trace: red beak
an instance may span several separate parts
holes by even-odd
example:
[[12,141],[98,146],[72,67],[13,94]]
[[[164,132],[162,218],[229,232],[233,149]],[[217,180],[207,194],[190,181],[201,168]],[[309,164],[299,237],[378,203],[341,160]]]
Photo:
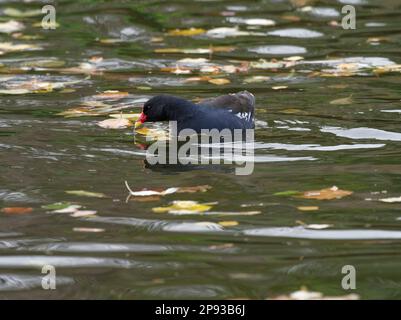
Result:
[[147,116],[142,112],[139,117],[137,121],[141,123],[143,123],[147,120]]

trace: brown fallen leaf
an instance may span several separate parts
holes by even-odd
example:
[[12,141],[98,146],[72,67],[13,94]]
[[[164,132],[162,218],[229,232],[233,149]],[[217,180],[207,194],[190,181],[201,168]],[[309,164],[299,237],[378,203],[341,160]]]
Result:
[[323,200],[327,200],[340,199],[350,195],[354,193],[351,191],[342,190],[334,186],[331,188],[324,189],[320,190],[312,191],[307,191],[300,195],[294,196],[297,197],[307,199]]
[[351,96],[349,96],[349,97],[337,99],[330,101],[330,104],[335,105],[348,105],[353,103],[353,100]]
[[180,193],[190,193],[201,192],[205,192],[212,188],[211,186],[207,185],[199,185],[201,186],[183,187],[179,187],[177,191],[175,192]]
[[33,210],[33,208],[29,207],[6,207],[0,210],[3,211],[1,212],[8,214],[27,214],[32,212]]
[[132,125],[132,124],[128,119],[122,118],[117,118],[119,119],[112,118],[114,119],[108,119],[98,122],[97,125],[103,128],[110,129],[122,129]]
[[134,196],[133,199],[133,201],[140,202],[145,202],[158,201],[162,198],[159,196],[144,196],[138,197]]

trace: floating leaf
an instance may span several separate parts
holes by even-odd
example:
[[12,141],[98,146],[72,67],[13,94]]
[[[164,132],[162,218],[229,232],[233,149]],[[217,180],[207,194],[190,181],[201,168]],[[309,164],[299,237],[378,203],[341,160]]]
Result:
[[14,44],[10,42],[2,42],[4,43],[0,43],[0,52],[6,53],[9,52],[16,52],[25,51],[35,50],[39,50],[43,49],[39,46],[34,44]]
[[64,208],[52,211],[52,213],[58,213],[62,214],[69,213],[73,213],[79,210],[82,206],[80,205],[69,205],[69,206]]
[[190,74],[192,72],[191,69],[187,68],[184,68],[177,65],[176,67],[166,67],[159,69],[164,72],[168,72],[176,74]]
[[72,204],[69,202],[58,202],[56,203],[45,205],[40,206],[44,209],[51,210],[57,210],[64,209],[70,206]]
[[315,211],[319,210],[319,207],[317,206],[298,206],[297,209],[301,211]]
[[127,97],[130,94],[127,92],[121,92],[117,90],[107,90],[94,96],[95,98],[108,99],[119,99]]
[[204,214],[208,215],[212,215],[225,216],[251,216],[261,214],[261,211],[237,211],[239,212],[231,211],[232,212],[228,211],[227,212],[221,211],[209,211]]
[[70,191],[65,191],[67,194],[79,196],[92,197],[99,198],[103,198],[107,197],[106,195],[102,193],[92,192],[81,190],[68,190]]
[[244,83],[258,83],[267,81],[271,79],[269,76],[251,76],[253,77],[249,77],[245,79],[244,78]]
[[177,200],[172,202],[170,206],[153,208],[152,211],[158,213],[162,213],[167,212],[173,214],[190,214],[201,213],[209,210],[213,207],[209,204],[201,204],[196,201],[183,201]]
[[189,29],[177,29],[168,31],[168,35],[173,36],[192,36],[202,34],[206,32],[207,31],[201,28],[191,28]]
[[398,65],[392,65],[375,68],[373,71],[374,74],[380,76],[378,75],[389,73],[398,72],[396,73],[401,72],[401,64],[396,64]]
[[311,229],[320,230],[329,228],[333,226],[334,225],[328,224],[306,224],[308,225],[303,225],[304,228]]
[[32,212],[33,210],[33,208],[29,207],[6,207],[1,209],[2,212],[8,214],[27,214]]
[[10,20],[6,22],[0,22],[0,33],[10,33],[18,31],[23,30],[25,27],[23,23],[15,20]]
[[222,78],[218,78],[216,79],[212,79],[208,80],[208,82],[216,85],[223,85],[231,83],[229,79]]
[[4,14],[8,16],[19,18],[31,17],[38,16],[42,15],[42,14],[41,10],[38,9],[21,11],[21,10],[14,8],[5,8],[3,11]]
[[273,86],[272,89],[275,90],[281,90],[286,89],[289,87],[287,86]]
[[80,227],[77,227],[73,228],[73,231],[78,232],[94,232],[92,233],[104,232],[105,230],[106,229],[98,228],[88,228]]
[[289,56],[291,57],[286,57],[282,60],[291,61],[299,61],[304,59],[304,57],[300,56]]
[[98,212],[94,210],[78,210],[76,211],[69,216],[76,217],[83,217],[92,216],[96,214]]
[[132,124],[128,119],[122,118],[118,118],[120,119],[108,119],[98,122],[97,125],[103,128],[110,129],[122,129],[132,125]]
[[139,202],[145,202],[158,201],[162,198],[159,196],[141,196],[143,197],[139,196],[141,197],[134,197],[133,200]]
[[147,190],[133,191],[130,187],[127,181],[125,181],[125,185],[128,190],[130,194],[130,195],[139,197],[146,196],[163,196],[177,192],[178,188],[169,188],[165,190],[161,191]]
[[353,103],[352,97],[350,95],[349,97],[337,99],[330,101],[330,104],[335,105],[348,105]]
[[135,133],[137,133],[146,136],[146,138],[151,140],[158,141],[162,141],[167,140],[169,139],[169,135],[167,131],[160,129],[152,129],[144,127],[140,128],[135,128]]
[[197,48],[193,49],[187,48],[179,49],[181,48],[158,48],[153,51],[156,53],[175,53],[196,54],[210,54],[216,52],[230,52],[235,50],[235,47],[225,46],[218,46],[216,47],[212,46],[208,48]]
[[350,195],[354,193],[351,191],[341,190],[335,186],[331,187],[333,188],[329,188],[316,191],[308,191],[297,197],[307,199],[326,200],[339,199]]
[[275,193],[272,195],[279,196],[288,196],[299,195],[301,192],[293,190],[288,190],[290,191],[284,191]]
[[177,191],[177,193],[190,193],[201,192],[205,192],[212,188],[211,186],[207,185],[199,185],[201,186],[183,187],[179,187]]
[[251,68],[260,69],[278,69],[286,67],[289,62],[287,62],[287,64],[284,62],[279,62],[275,60],[270,61],[270,62],[264,59],[259,59],[258,61],[254,61],[250,62],[250,66]]
[[236,221],[222,221],[218,222],[218,224],[224,227],[228,227],[237,226],[239,223]]
[[232,23],[240,24],[244,24],[252,26],[274,26],[276,22],[270,19],[258,18],[253,18],[247,19],[236,17],[231,17],[227,18],[227,20]]
[[127,119],[133,121],[137,120],[140,116],[140,114],[138,113],[128,113],[126,114],[123,113],[119,114],[111,114],[109,115],[110,117],[120,119],[118,118]]
[[207,31],[206,35],[210,37],[216,38],[235,37],[239,36],[260,35],[264,35],[264,33],[252,32],[246,31],[242,31],[237,27],[219,27],[217,28],[211,29]]
[[379,199],[379,201],[387,203],[397,203],[401,202],[401,197],[391,197],[389,198]]
[[0,89],[0,94],[9,95],[18,95],[31,93],[31,91],[27,89]]

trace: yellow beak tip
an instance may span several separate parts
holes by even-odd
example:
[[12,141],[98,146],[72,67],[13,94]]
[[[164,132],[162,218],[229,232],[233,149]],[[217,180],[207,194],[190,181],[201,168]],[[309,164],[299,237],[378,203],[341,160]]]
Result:
[[143,126],[143,123],[139,121],[136,121],[134,127],[135,129],[139,128]]

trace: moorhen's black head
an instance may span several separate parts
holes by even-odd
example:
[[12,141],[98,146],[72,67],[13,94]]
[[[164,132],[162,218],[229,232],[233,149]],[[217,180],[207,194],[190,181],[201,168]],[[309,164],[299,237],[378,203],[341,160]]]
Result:
[[188,108],[191,103],[188,101],[174,96],[168,95],[159,95],[154,97],[149,100],[144,104],[142,112],[137,122],[139,123],[150,122],[166,121],[173,120],[177,120],[177,119],[184,108]]

